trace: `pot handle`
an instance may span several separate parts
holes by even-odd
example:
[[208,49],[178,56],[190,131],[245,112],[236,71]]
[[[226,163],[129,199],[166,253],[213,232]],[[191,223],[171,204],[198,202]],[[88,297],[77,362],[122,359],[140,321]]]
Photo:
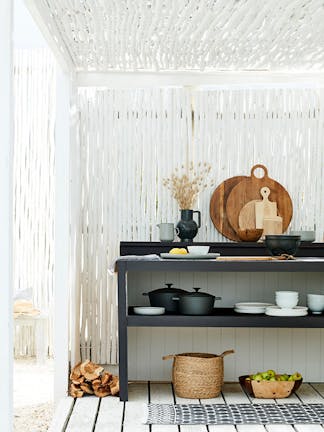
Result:
[[181,299],[178,297],[172,297],[172,300],[178,301]]
[[220,357],[225,357],[225,356],[236,352],[232,349],[233,350],[228,350],[223,352],[223,353],[218,356]]
[[198,217],[198,228],[202,227],[201,226],[201,212],[198,210],[194,210],[193,213],[197,213]]
[[149,294],[145,292],[146,293],[142,293],[142,295],[146,296],[150,295]]
[[221,300],[223,298],[221,297],[215,297],[215,300]]
[[177,356],[175,355],[165,355],[167,356],[163,356],[162,359],[165,360],[173,359]]

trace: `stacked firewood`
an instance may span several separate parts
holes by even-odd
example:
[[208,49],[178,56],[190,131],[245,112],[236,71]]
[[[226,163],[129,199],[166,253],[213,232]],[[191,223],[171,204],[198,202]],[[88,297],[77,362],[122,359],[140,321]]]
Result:
[[81,397],[85,394],[95,395],[99,397],[104,397],[110,395],[116,395],[119,391],[119,381],[118,377],[113,375],[107,371],[105,371],[103,367],[88,360],[78,363],[72,370],[70,376],[71,383],[70,384],[70,395],[73,397]]

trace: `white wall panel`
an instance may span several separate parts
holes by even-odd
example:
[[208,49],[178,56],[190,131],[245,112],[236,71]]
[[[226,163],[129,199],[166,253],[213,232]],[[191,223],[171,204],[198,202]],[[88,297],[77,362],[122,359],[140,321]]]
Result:
[[324,375],[322,366],[324,361],[321,341],[324,337],[324,329],[298,329],[256,328],[252,329],[246,328],[210,328],[206,329],[184,328],[129,328],[128,332],[129,338],[129,380],[170,380],[172,361],[163,361],[162,356],[168,354],[175,354],[185,352],[207,352],[218,354],[227,349],[234,349],[235,353],[226,357],[224,361],[225,369],[224,378],[228,381],[236,381],[239,375],[265,370],[270,368],[280,372],[291,373],[297,371],[301,372],[306,381],[324,382]]

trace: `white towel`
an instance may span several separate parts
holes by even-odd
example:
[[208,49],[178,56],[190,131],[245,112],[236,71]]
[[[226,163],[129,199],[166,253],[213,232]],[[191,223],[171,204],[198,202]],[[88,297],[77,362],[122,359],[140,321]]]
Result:
[[116,266],[117,261],[134,260],[142,261],[140,260],[153,261],[158,261],[162,260],[159,255],[155,254],[149,254],[145,255],[130,255],[120,256],[112,262],[108,269],[108,273],[112,276],[117,271]]

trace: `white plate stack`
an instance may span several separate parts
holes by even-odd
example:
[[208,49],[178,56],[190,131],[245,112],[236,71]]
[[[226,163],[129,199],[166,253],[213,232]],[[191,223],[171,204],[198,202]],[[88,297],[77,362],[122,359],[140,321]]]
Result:
[[297,306],[299,298],[299,293],[296,291],[276,291],[275,294],[276,306],[270,306],[266,308],[265,314],[271,316],[304,316],[308,314],[308,308],[303,306]]
[[268,306],[265,311],[266,315],[273,316],[283,316],[281,317],[287,316],[285,317],[294,316],[304,316],[308,315],[308,308],[303,306],[296,306],[292,308],[282,308],[278,306]]
[[251,302],[246,302],[242,303],[236,303],[234,307],[234,311],[239,313],[252,314],[258,314],[265,313],[267,307],[272,305],[271,303]]

